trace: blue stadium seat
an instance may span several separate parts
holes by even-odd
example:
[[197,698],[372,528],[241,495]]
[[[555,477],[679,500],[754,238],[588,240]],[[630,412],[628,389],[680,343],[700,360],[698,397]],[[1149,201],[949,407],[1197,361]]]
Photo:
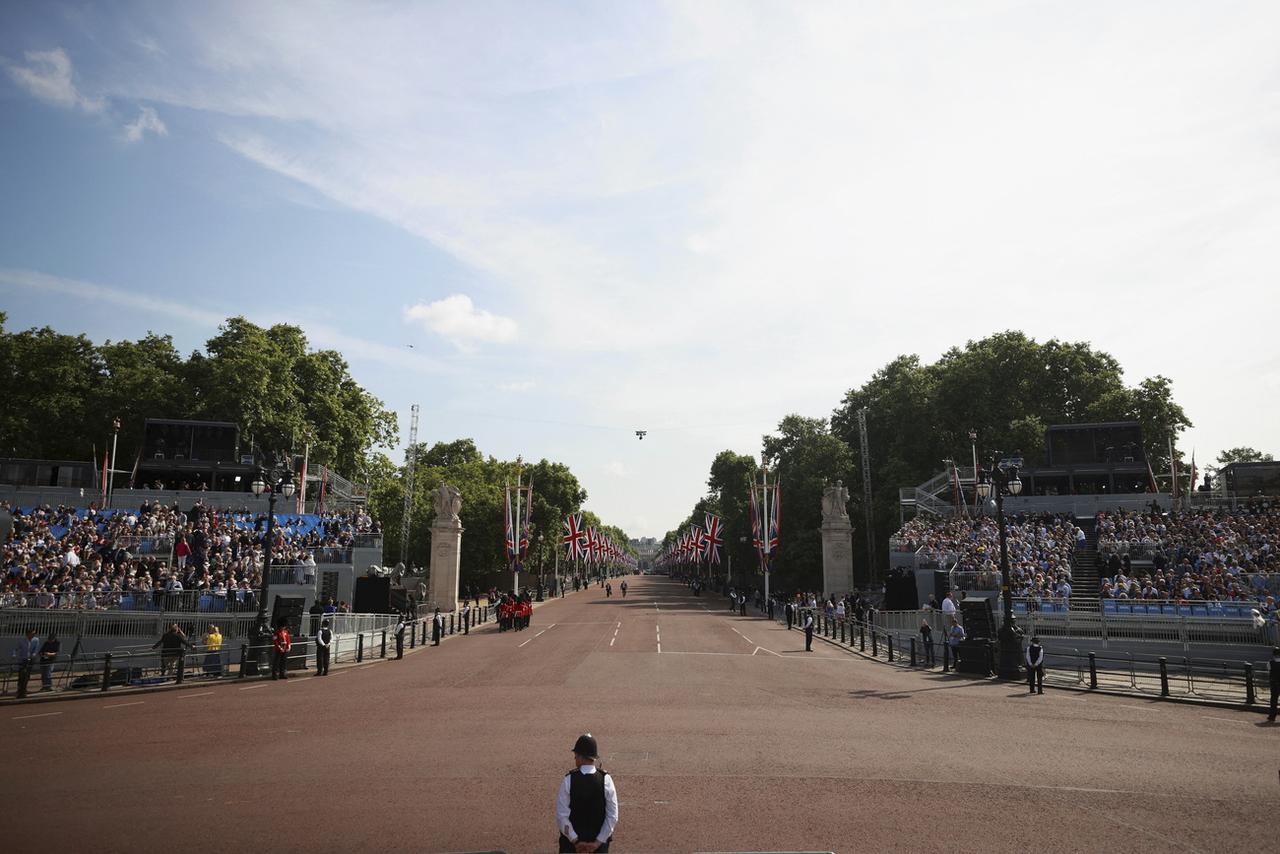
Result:
[[1208,614],[1206,606],[1202,605],[1195,605],[1191,607],[1191,612],[1192,616],[1207,616]]
[[123,610],[132,610],[134,607],[134,597],[131,595],[123,595],[120,600],[120,608]]
[[213,596],[209,594],[203,594],[198,599],[198,610],[203,611],[208,611],[212,609],[212,604]]
[[1238,618],[1246,615],[1242,606],[1234,604],[1225,604],[1221,606],[1223,617],[1229,617]]
[[1027,604],[1023,601],[1015,601],[1013,604],[1013,609],[1015,613],[1021,614],[1025,614],[1027,609]]
[[1113,614],[1117,613],[1117,604],[1115,600],[1109,599],[1104,599],[1102,602],[1103,610],[1104,614]]

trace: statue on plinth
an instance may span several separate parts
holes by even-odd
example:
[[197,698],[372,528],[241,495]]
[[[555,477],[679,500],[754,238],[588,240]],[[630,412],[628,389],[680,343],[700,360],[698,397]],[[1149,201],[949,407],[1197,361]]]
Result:
[[843,519],[847,520],[847,505],[849,498],[848,489],[843,486],[842,481],[837,480],[836,484],[827,486],[824,490],[822,510],[824,522]]
[[437,524],[447,524],[460,521],[459,513],[462,505],[460,492],[457,488],[447,484],[443,484],[435,491],[434,496]]

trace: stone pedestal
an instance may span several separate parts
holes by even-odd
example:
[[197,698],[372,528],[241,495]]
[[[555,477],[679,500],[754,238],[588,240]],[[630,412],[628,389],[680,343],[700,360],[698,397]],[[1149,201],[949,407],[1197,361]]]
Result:
[[852,543],[852,526],[847,513],[848,492],[840,480],[834,485],[829,485],[824,490],[822,508],[823,516],[821,530],[823,553],[823,596],[841,596],[853,590]]
[[835,595],[840,596],[852,591],[854,587],[852,553],[852,526],[847,517],[824,520],[821,529],[823,561],[823,592],[825,596]]
[[447,520],[443,521],[439,520],[431,528],[431,554],[429,584],[429,601],[442,611],[455,611],[458,602],[462,526],[458,520]]

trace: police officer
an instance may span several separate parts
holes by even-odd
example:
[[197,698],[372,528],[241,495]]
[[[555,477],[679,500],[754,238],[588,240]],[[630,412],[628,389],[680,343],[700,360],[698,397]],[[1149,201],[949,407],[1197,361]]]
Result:
[[596,739],[588,732],[577,739],[573,748],[575,768],[564,776],[557,798],[556,815],[560,852],[600,852],[607,854],[618,819],[618,798],[612,777],[603,769],[597,767],[598,749]]
[[433,642],[432,646],[437,646],[440,644],[442,635],[444,630],[444,618],[438,607],[434,610],[433,621],[433,627],[432,632]]
[[329,619],[323,619],[319,630],[316,635],[316,642],[317,646],[316,657],[317,676],[328,675],[330,663],[331,647],[333,637]]
[[395,628],[396,660],[400,660],[403,658],[404,642],[404,638],[407,627],[406,617],[402,614]]
[[808,653],[812,651],[812,643],[814,627],[814,617],[812,611],[806,609],[804,613],[803,622],[803,626],[805,637],[805,649]]
[[1044,671],[1043,667],[1044,651],[1040,644],[1038,637],[1033,637],[1025,653],[1028,676],[1029,692],[1043,694],[1043,679]]
[[793,604],[789,599],[784,605],[784,612],[786,619],[787,627],[788,631],[792,629],[793,619]]
[[1275,722],[1277,717],[1277,706],[1280,699],[1280,647],[1274,647],[1269,665],[1270,700],[1268,721]]

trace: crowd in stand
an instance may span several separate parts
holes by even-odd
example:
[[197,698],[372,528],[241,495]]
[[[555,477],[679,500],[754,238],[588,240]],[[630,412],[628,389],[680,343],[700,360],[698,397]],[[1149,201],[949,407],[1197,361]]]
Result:
[[1120,511],[1097,514],[1098,552],[1104,562],[1100,594],[1102,598],[1178,601],[1235,601],[1257,603],[1268,613],[1275,611],[1276,584],[1280,579],[1280,510],[1259,508],[1235,510],[1207,510],[1169,513]]
[[[1072,592],[1072,555],[1086,537],[1068,515],[1034,514],[1006,516],[1006,534],[1013,596],[1037,599],[1069,600]],[[895,537],[898,550],[910,550],[944,568],[954,568],[953,584],[963,589],[994,590],[1000,587],[1000,556],[997,521],[991,517],[942,519],[921,515],[906,522]]]
[[[267,523],[266,514],[206,507],[199,501],[187,512],[176,506],[144,502],[137,511],[65,507],[9,508],[13,516],[13,530],[3,545],[0,606],[29,606],[53,608],[90,608],[118,607],[125,596],[139,603],[135,607],[163,606],[166,598],[192,591],[221,598],[230,607],[254,608],[261,583]],[[273,549],[273,576],[277,567],[290,567],[299,583],[315,579],[317,552],[323,561],[343,560],[359,534],[380,534],[380,525],[361,509],[310,516],[276,514]]]

